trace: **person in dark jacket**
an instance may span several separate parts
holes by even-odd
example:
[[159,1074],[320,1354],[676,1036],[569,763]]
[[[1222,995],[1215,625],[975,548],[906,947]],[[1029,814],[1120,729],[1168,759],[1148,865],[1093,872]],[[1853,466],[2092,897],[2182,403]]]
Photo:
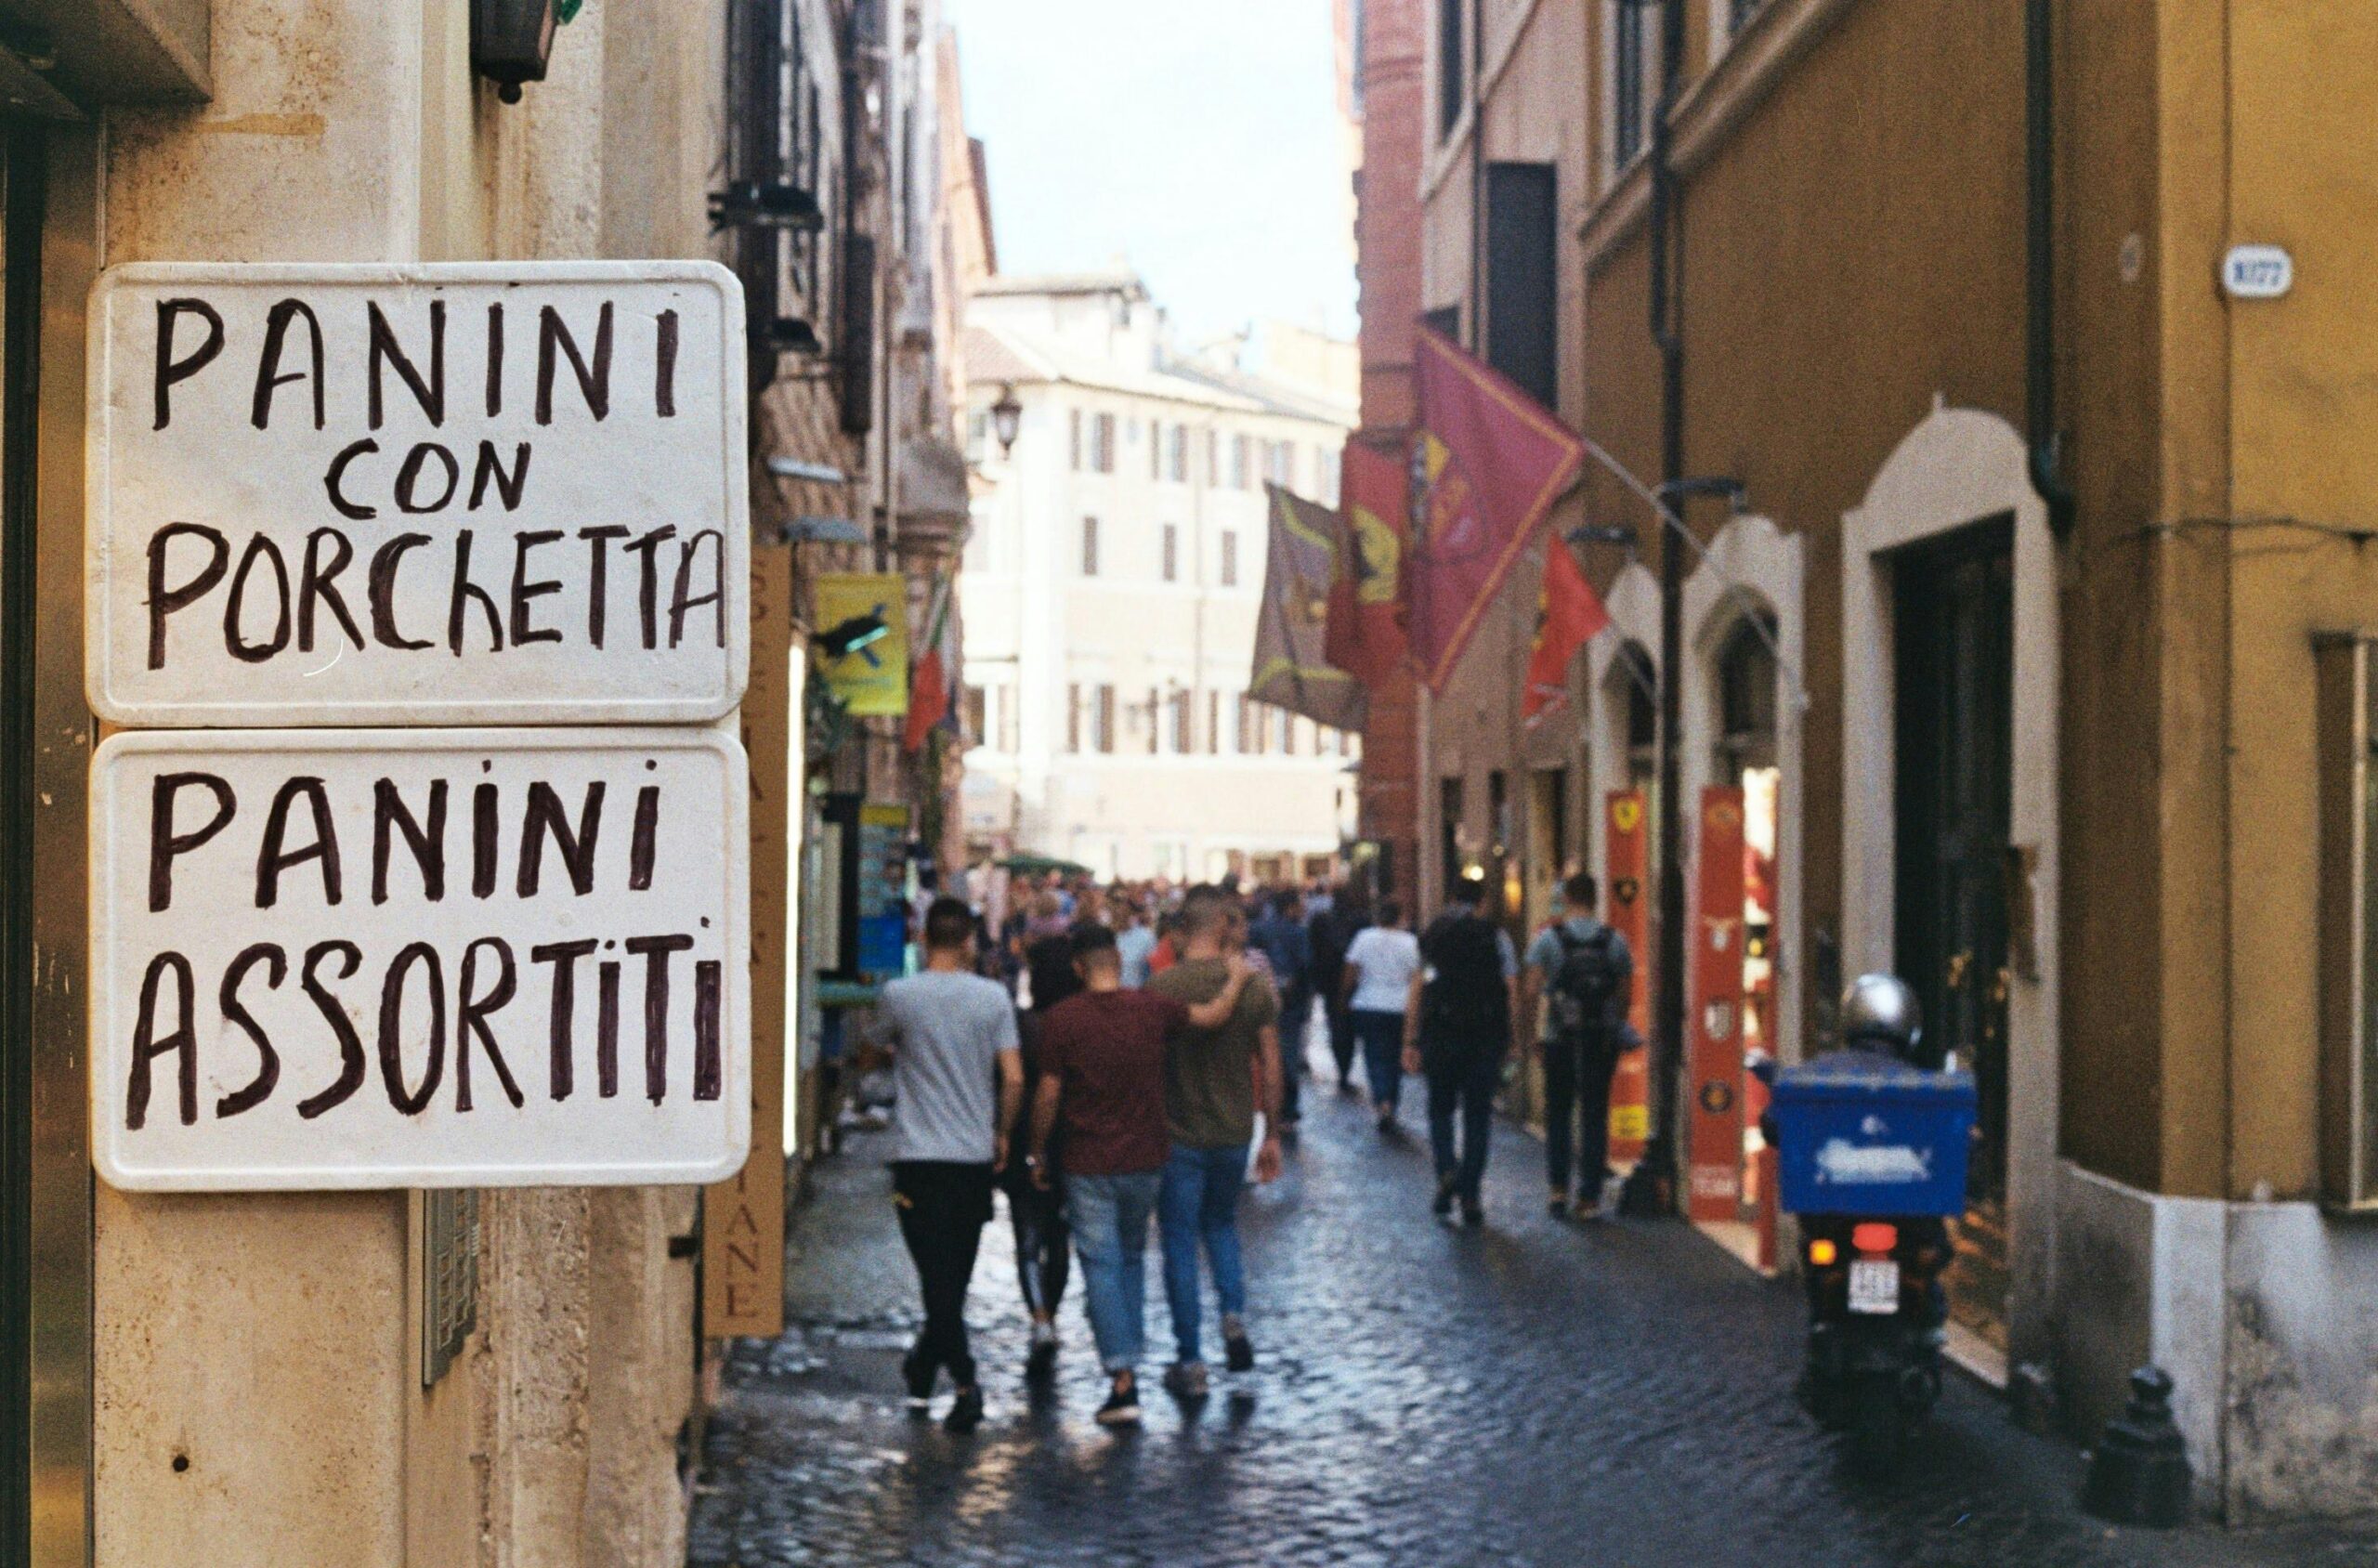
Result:
[[1486,891],[1483,881],[1464,878],[1448,889],[1448,906],[1420,936],[1421,968],[1413,980],[1403,1067],[1426,1076],[1431,1144],[1438,1182],[1433,1209],[1440,1220],[1449,1220],[1457,1203],[1464,1225],[1483,1225],[1482,1184],[1491,1140],[1494,1100],[1511,1042],[1519,964],[1509,934],[1481,912]]
[[1340,892],[1328,907],[1313,914],[1306,924],[1312,955],[1313,989],[1323,1007],[1331,1056],[1337,1067],[1339,1093],[1350,1096],[1357,1092],[1351,1078],[1359,1043],[1344,997],[1343,976],[1346,954],[1355,935],[1371,922],[1367,912],[1351,888]]
[[[1058,1347],[1054,1320],[1069,1279],[1070,1233],[1065,1217],[1063,1190],[1052,1184],[1034,1182],[1021,1159],[1011,1161],[1000,1176],[1007,1196],[1022,1295],[1032,1323],[1026,1379],[1040,1382],[1054,1374]],[[1019,1016],[1027,1104],[1031,1104],[1046,1066],[1039,1045],[1041,1021],[1056,1007],[1085,988],[1074,960],[1075,940],[1070,933],[1039,936],[1026,947],[1026,970],[1030,990],[1030,1008]]]

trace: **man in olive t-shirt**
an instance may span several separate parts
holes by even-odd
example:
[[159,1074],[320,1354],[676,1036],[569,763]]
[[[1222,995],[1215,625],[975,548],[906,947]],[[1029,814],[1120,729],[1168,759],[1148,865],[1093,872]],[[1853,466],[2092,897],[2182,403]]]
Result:
[[[1165,1380],[1175,1394],[1195,1399],[1206,1391],[1206,1370],[1200,1352],[1200,1249],[1215,1279],[1227,1365],[1235,1372],[1252,1369],[1255,1355],[1245,1327],[1245,1286],[1235,1217],[1258,1109],[1265,1116],[1265,1137],[1256,1161],[1258,1180],[1269,1182],[1279,1169],[1278,1114],[1281,1081],[1277,996],[1268,980],[1248,982],[1227,1021],[1214,1028],[1185,1028],[1176,1037],[1167,1065],[1167,1105],[1173,1148],[1166,1165],[1158,1204],[1168,1298],[1175,1330],[1177,1359]],[[1209,1002],[1230,983],[1230,957],[1245,946],[1245,919],[1235,901],[1218,890],[1198,889],[1184,901],[1181,916],[1182,961],[1150,980],[1149,991],[1189,1006]]]

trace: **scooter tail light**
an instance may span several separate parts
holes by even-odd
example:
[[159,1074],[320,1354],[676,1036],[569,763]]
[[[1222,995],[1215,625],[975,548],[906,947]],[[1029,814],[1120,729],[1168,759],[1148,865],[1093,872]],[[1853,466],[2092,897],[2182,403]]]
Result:
[[1828,1238],[1816,1238],[1809,1244],[1809,1259],[1811,1265],[1820,1268],[1831,1267],[1838,1261],[1838,1248],[1836,1243]]
[[1889,1223],[1867,1222],[1857,1225],[1852,1232],[1852,1245],[1862,1254],[1880,1256],[1888,1255],[1896,1249],[1899,1237],[1897,1228]]

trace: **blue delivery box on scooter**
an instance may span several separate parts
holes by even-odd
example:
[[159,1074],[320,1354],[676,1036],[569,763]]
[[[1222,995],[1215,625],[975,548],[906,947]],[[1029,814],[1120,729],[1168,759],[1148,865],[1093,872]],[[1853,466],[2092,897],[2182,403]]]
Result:
[[1844,1052],[1781,1071],[1773,1087],[1772,1116],[1778,1142],[1780,1208],[1788,1212],[1852,1216],[1955,1216],[1965,1212],[1969,1147],[1978,1106],[1975,1080],[1967,1072],[1928,1072],[1871,1053]]

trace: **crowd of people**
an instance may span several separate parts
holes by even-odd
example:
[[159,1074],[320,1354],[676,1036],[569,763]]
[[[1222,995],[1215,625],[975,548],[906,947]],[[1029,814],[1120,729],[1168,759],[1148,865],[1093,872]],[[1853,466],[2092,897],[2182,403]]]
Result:
[[1608,1098],[1619,1052],[1640,1044],[1626,1025],[1633,962],[1623,937],[1597,918],[1593,879],[1569,879],[1561,915],[1520,950],[1477,880],[1456,882],[1440,915],[1417,934],[1393,897],[1370,905],[1341,889],[1107,886],[1050,875],[994,920],[960,897],[935,898],[921,921],[922,970],[884,987],[867,1045],[891,1064],[893,1202],[920,1280],[925,1323],[903,1366],[910,1408],[928,1412],[944,1373],[954,1390],[945,1427],[972,1432],[986,1412],[964,1316],[982,1233],[1003,1194],[1013,1231],[1022,1303],[1031,1321],[1026,1379],[1050,1380],[1058,1369],[1057,1313],[1076,1258],[1106,1392],[1098,1421],[1126,1427],[1140,1419],[1149,1235],[1156,1232],[1174,1342],[1163,1387],[1184,1404],[1207,1397],[1205,1289],[1211,1282],[1224,1371],[1245,1375],[1258,1364],[1236,1218],[1247,1183],[1275,1181],[1300,1118],[1316,1013],[1341,1096],[1367,1094],[1381,1137],[1400,1138],[1403,1082],[1421,1078],[1435,1175],[1432,1212],[1445,1223],[1479,1227],[1495,1104],[1515,1046],[1543,1052],[1551,1213],[1590,1222],[1607,1215],[1614,1186],[1607,1160]]

